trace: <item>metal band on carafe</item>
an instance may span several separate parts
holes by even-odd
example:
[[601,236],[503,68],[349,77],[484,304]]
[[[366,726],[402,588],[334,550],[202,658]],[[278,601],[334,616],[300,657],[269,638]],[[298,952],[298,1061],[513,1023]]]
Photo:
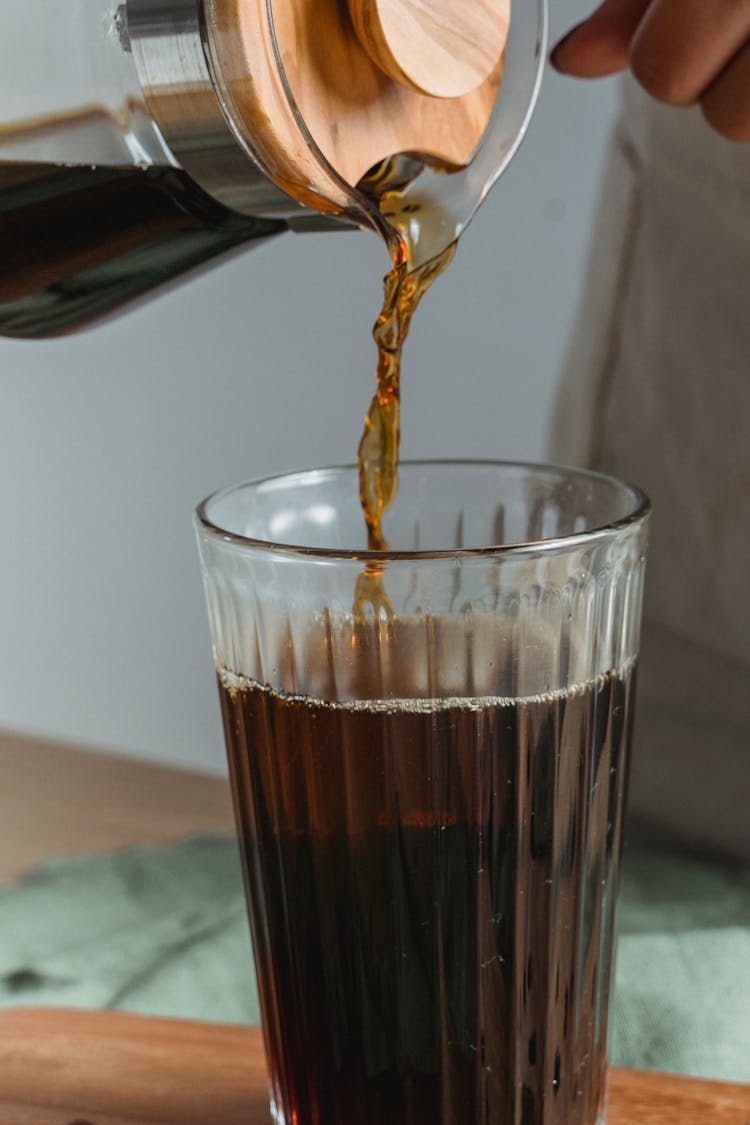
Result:
[[202,189],[228,208],[246,214],[288,220],[292,226],[307,225],[308,218],[319,228],[339,227],[341,222],[307,212],[269,179],[246,140],[235,127],[222,102],[212,63],[204,0],[128,0],[117,9],[118,30],[123,47],[133,55],[148,108],[176,161]]

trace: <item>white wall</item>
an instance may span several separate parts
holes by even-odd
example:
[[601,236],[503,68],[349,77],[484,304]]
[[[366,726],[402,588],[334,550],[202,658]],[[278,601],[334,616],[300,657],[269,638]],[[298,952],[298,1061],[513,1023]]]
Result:
[[[0,727],[222,771],[223,752],[191,516],[195,502],[220,484],[278,470],[352,459],[373,382],[374,355],[368,332],[378,308],[385,253],[373,235],[345,233],[282,237],[117,321],[70,339],[44,343],[0,341],[0,479],[4,482],[0,539]],[[415,321],[406,357],[403,428],[404,456],[541,457],[554,387],[572,318],[615,93],[610,84],[584,87],[549,74],[526,144],[463,240],[457,261],[428,298]],[[554,29],[560,34],[586,13],[581,0],[555,0]]]

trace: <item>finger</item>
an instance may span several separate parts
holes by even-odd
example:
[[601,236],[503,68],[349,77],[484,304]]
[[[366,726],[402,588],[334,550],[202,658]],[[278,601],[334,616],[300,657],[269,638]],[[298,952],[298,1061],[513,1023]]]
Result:
[[647,91],[659,100],[676,105],[693,105],[750,37],[750,5],[744,0],[653,0],[634,34],[631,46],[631,67],[636,78]]
[[629,66],[629,50],[631,41],[651,0],[605,0],[598,9],[585,21],[574,29],[558,43],[551,55],[552,66],[563,73],[584,78],[597,78],[616,73]]
[[729,139],[737,141],[750,141],[750,45],[746,45],[704,93],[701,99],[702,112],[709,124],[722,135]]

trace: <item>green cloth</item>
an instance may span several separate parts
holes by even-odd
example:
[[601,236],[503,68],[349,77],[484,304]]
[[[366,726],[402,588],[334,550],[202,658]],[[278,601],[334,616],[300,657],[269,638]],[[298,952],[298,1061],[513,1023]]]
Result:
[[[139,849],[104,857],[53,862],[18,884],[0,890],[0,1006],[51,1005],[108,1008],[178,1017],[248,1023],[260,1022],[236,846],[233,841],[203,837],[167,849]],[[632,850],[627,854],[619,914],[620,937],[613,1008],[613,1059],[616,1064],[739,1081],[750,1081],[750,870],[683,856]]]
[[618,917],[619,934],[612,1019],[612,1056],[617,1065],[737,1081],[750,1081],[750,868],[684,856],[632,850],[626,857]]

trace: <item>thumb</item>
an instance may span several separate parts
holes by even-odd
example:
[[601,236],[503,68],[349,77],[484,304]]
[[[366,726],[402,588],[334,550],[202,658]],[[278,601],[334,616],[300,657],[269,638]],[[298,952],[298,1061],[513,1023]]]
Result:
[[587,20],[577,26],[558,43],[551,55],[551,63],[559,72],[583,78],[596,78],[610,75],[627,68],[629,60],[629,49],[631,41],[646,11],[650,6],[653,0],[605,0]]

